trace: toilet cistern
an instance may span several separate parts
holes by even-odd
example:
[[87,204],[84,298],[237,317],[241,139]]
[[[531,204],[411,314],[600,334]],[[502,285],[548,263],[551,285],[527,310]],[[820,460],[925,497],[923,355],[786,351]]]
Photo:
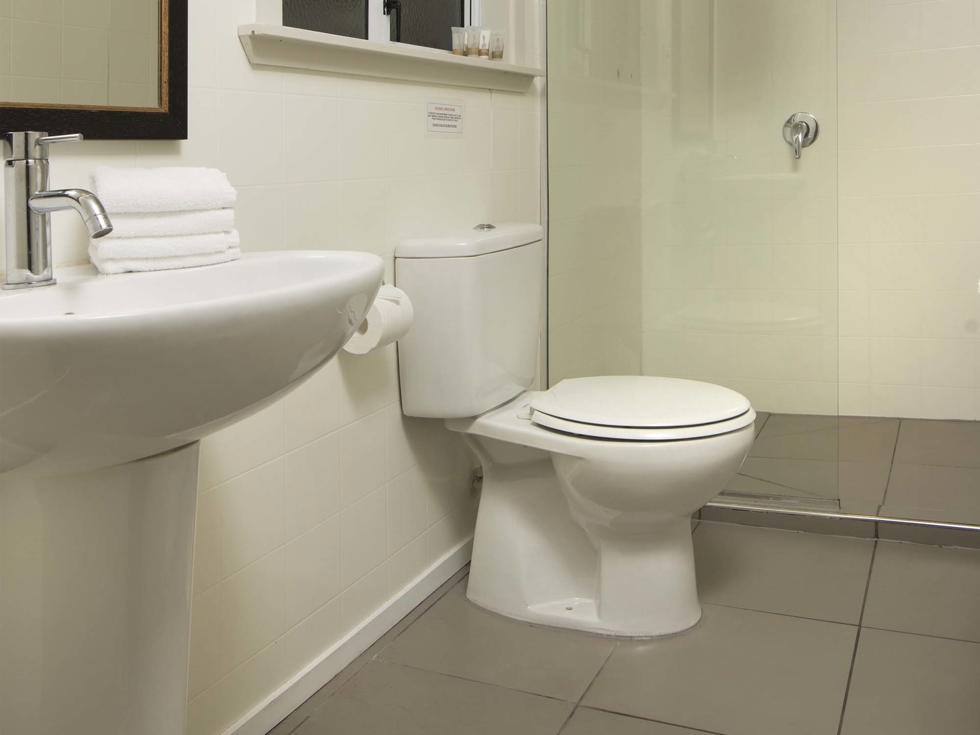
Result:
[[99,238],[112,232],[112,225],[100,201],[92,192],[76,188],[48,191],[48,145],[56,143],[82,141],[82,134],[48,136],[46,132],[24,131],[3,133],[4,166],[6,280],[2,287],[8,289],[54,285],[50,231],[50,212],[73,208],[81,217],[91,238]]

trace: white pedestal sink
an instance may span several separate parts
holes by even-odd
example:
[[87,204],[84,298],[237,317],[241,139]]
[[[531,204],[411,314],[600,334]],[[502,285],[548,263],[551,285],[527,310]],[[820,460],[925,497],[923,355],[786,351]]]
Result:
[[280,397],[337,352],[363,319],[383,276],[382,260],[368,253],[310,252],[250,254],[235,262],[205,268],[105,277],[88,268],[60,269],[56,286],[0,294],[0,732],[22,735],[173,735],[185,732],[192,552],[196,504],[198,439]]

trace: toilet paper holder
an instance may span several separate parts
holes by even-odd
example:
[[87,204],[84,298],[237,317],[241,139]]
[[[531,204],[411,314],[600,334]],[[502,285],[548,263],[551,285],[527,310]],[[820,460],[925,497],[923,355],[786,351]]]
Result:
[[411,327],[414,316],[414,310],[410,299],[405,292],[392,285],[383,283],[364,319],[342,349],[350,354],[363,355],[388,345],[404,336]]

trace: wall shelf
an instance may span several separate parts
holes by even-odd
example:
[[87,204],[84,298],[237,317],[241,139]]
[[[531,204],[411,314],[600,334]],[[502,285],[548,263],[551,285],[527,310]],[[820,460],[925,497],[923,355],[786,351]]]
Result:
[[271,66],[340,73],[386,79],[522,92],[527,91],[534,79],[544,75],[543,69],[457,56],[445,51],[399,43],[372,41],[283,26],[263,24],[239,25],[238,34],[246,54],[253,65]]

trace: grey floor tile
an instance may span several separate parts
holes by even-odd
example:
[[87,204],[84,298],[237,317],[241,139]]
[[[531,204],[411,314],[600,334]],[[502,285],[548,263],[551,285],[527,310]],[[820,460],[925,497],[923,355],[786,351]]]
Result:
[[810,496],[835,499],[839,497],[838,474],[838,462],[829,460],[786,458],[758,457],[748,456],[739,471],[739,475],[783,487],[783,494],[797,496]]
[[980,422],[916,420],[902,419],[896,451],[895,462],[901,464],[938,465],[980,468]]
[[465,597],[465,588],[461,582],[381,653],[383,659],[450,675],[572,701],[578,700],[607,658],[615,644],[613,640],[577,633],[533,626],[487,612],[470,603]]
[[[880,542],[875,557],[863,622],[866,626],[980,642],[980,551],[969,549],[950,549],[892,542]],[[976,691],[980,695],[980,680]]]
[[883,503],[892,465],[890,461],[860,461],[842,460],[839,464],[839,497],[842,510],[846,512],[874,515]]
[[376,661],[368,664],[338,692],[332,696],[297,730],[296,735],[459,735],[463,733],[470,735],[555,735],[570,714],[573,704],[384,662]]
[[[892,470],[883,510],[888,515],[967,523],[980,524],[980,467],[895,464]],[[980,435],[978,435],[978,443],[974,451],[980,456]]]
[[560,735],[698,735],[700,732],[663,723],[579,707],[562,730]]
[[868,629],[861,632],[841,733],[845,735],[977,735],[980,727],[980,644]]
[[694,536],[699,592],[703,602],[852,624],[859,622],[874,542],[869,540],[724,524],[704,523]]
[[838,456],[838,441],[837,436],[838,418],[833,416],[783,414],[771,414],[757,438],[750,453],[751,457],[810,459],[833,460]]
[[731,735],[836,735],[856,633],[856,627],[705,604],[703,621],[693,630],[671,638],[642,643],[621,643],[588,691],[583,705]]
[[899,419],[780,414],[773,414],[766,423],[749,456],[760,457],[820,460],[874,461],[891,461],[899,425]]

